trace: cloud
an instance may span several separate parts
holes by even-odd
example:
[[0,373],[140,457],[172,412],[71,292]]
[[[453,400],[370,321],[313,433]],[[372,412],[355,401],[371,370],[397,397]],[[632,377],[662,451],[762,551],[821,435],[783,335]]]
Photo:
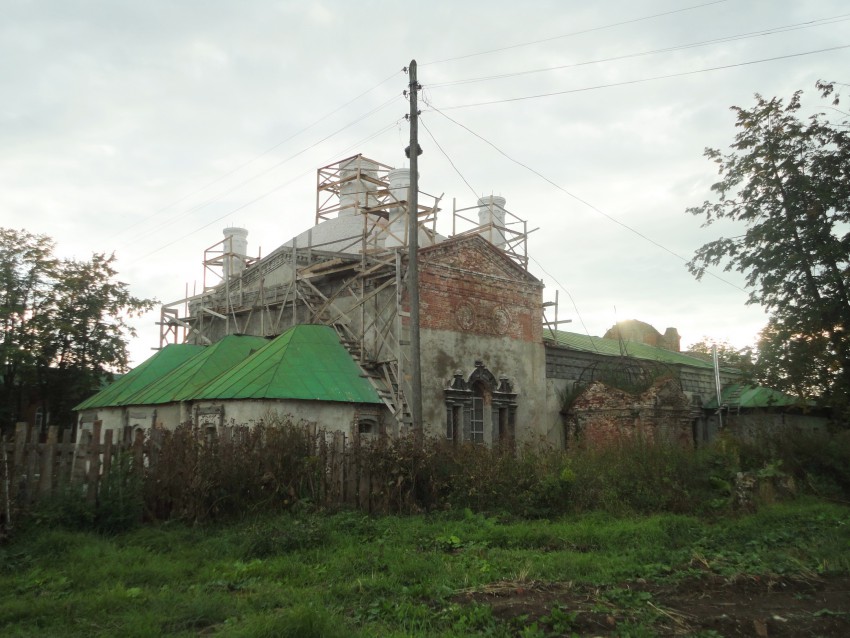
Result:
[[[416,57],[423,90],[423,120],[475,193],[471,192],[433,140],[422,130],[421,188],[444,197],[441,228],[451,227],[451,203],[472,206],[478,194],[498,193],[507,197],[509,209],[540,230],[530,236],[531,270],[546,281],[548,299],[560,285],[561,316],[574,316],[572,327],[600,335],[618,316],[678,327],[685,344],[709,334],[743,345],[765,321],[760,308],[746,307],[739,274],[726,273],[735,286],[711,279],[696,283],[677,257],[606,218],[501,154],[431,108],[568,91],[562,95],[444,111],[514,158],[655,242],[685,257],[726,227],[704,228],[684,210],[707,199],[716,169],[701,156],[704,146],[726,147],[735,133],[731,104],[749,105],[755,92],[786,97],[800,87],[814,104],[816,79],[842,79],[850,62],[847,49],[664,79],[647,79],[847,44],[848,21],[667,52],[495,80],[438,87],[440,83],[623,56],[845,14],[843,2],[727,2],[644,20],[640,18],[684,8],[659,0],[639,5],[618,0],[574,6],[555,1],[390,3],[177,2],[7,2],[0,33],[0,224],[53,235],[61,253],[78,256],[116,249],[121,273],[135,294],[173,301],[202,282],[202,254],[232,222],[249,228],[250,250],[266,253],[314,223],[316,167],[358,152],[388,164],[403,165],[407,134],[403,91],[410,80],[399,70]],[[137,362],[158,342],[151,315],[143,320],[133,353]],[[647,80],[606,89],[593,86]]]

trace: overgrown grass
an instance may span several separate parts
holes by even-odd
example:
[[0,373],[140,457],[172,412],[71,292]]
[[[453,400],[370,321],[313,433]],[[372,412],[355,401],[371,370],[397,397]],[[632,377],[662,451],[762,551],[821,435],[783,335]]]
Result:
[[[498,636],[543,635],[495,618],[488,605],[460,604],[453,598],[458,592],[495,583],[579,582],[611,587],[635,578],[676,581],[707,572],[722,575],[850,573],[850,508],[802,498],[794,502],[761,508],[757,513],[713,520],[671,513],[626,517],[602,512],[531,521],[454,510],[426,515],[371,517],[358,512],[278,514],[256,517],[233,524],[198,527],[175,523],[143,527],[111,535],[33,527],[0,550],[0,624],[4,636],[195,636],[202,633],[226,636]],[[553,609],[545,622],[567,625],[570,618]]]
[[[850,431],[833,436],[779,435],[763,441],[743,441],[727,438],[698,450],[635,438],[597,448],[557,450],[540,443],[513,449],[469,444],[456,446],[431,438],[418,445],[412,437],[382,438],[369,445],[350,447],[348,453],[358,474],[371,483],[373,491],[364,506],[381,513],[412,513],[467,509],[491,515],[536,519],[600,511],[615,514],[675,513],[695,516],[718,515],[799,494],[809,494],[850,503]],[[131,456],[119,457],[103,481],[97,500],[87,499],[83,491],[67,488],[63,493],[42,501],[29,513],[31,520],[42,526],[99,531],[109,533],[124,531],[144,521],[180,520],[195,523],[225,522],[270,512],[292,512],[314,507],[332,509],[341,506],[332,492],[331,470],[325,465],[303,427],[285,423],[277,427],[245,429],[232,439],[205,441],[188,427],[168,434],[158,453],[158,462],[141,468],[133,467]],[[254,552],[272,551],[281,544],[299,544],[298,535],[314,533],[309,530],[286,530],[256,540]],[[749,503],[737,487],[739,473],[749,473],[755,482]]]
[[[203,633],[227,636],[546,636],[539,626],[520,627],[497,619],[488,605],[458,604],[456,593],[496,583],[573,582],[610,587],[632,579],[677,581],[708,573],[721,576],[850,573],[850,510],[839,502],[848,500],[850,436],[776,438],[758,444],[729,440],[695,451],[635,440],[599,449],[561,451],[535,446],[515,450],[468,446],[451,447],[438,440],[415,446],[412,439],[388,439],[356,451],[384,489],[392,514],[376,518],[363,512],[323,508],[314,490],[321,470],[298,429],[281,428],[279,432],[255,431],[229,445],[201,445],[186,432],[176,432],[174,446],[162,452],[160,469],[140,474],[127,458],[115,463],[98,500],[90,504],[83,493],[71,491],[40,504],[8,545],[0,546],[0,626],[3,636],[195,636]],[[753,495],[754,513],[739,507],[735,476],[746,471],[762,483]],[[555,608],[540,622],[550,629],[570,622]]]

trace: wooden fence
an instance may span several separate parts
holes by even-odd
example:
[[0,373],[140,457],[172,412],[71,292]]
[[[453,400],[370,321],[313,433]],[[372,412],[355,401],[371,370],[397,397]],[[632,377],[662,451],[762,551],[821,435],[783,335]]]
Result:
[[[75,441],[70,428],[49,427],[45,436],[40,430],[25,423],[17,424],[13,439],[0,439],[0,478],[3,492],[0,507],[0,526],[10,527],[14,517],[44,498],[60,494],[72,486],[92,505],[97,504],[103,481],[120,455],[130,455],[132,461],[130,465],[142,478],[157,474],[160,457],[168,457],[169,447],[175,441],[170,433],[155,429],[144,431],[125,427],[117,438],[113,429],[102,429],[102,423],[96,420],[91,431],[83,430]],[[352,439],[342,432],[324,432],[309,424],[288,427],[299,428],[307,447],[300,453],[310,459],[311,470],[298,479],[298,496],[319,505],[345,505],[371,512],[389,512],[404,509],[411,499],[397,472],[377,469],[367,459],[377,440]],[[196,428],[193,432],[197,445],[237,445],[251,430],[243,426],[220,426],[216,428]],[[185,476],[194,470],[190,468],[174,468]],[[252,445],[263,440],[254,437]]]

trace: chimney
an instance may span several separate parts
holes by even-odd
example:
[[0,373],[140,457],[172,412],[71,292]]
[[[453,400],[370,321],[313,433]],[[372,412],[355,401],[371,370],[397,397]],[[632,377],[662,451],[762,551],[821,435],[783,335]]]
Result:
[[[377,205],[377,200],[372,193],[377,190],[378,185],[371,181],[364,181],[361,176],[367,176],[377,180],[377,164],[358,155],[344,163],[340,163],[340,206],[339,217],[356,215],[364,208],[368,208]],[[358,168],[361,178],[357,178]]]
[[227,279],[235,275],[241,274],[245,266],[245,259],[247,256],[247,241],[248,229],[237,227],[229,227],[222,230],[225,238],[224,245],[225,256],[223,264],[224,278]]
[[478,200],[479,212],[479,226],[488,226],[487,230],[482,230],[480,235],[499,248],[504,248],[506,243],[505,234],[505,220],[506,212],[504,207],[506,200],[504,197],[491,195]]
[[391,248],[407,245],[407,232],[408,216],[406,203],[408,199],[410,182],[410,170],[406,168],[390,170],[388,174],[389,188],[392,197],[398,202],[405,202],[405,206],[392,207],[389,212],[391,221],[384,243],[384,247]]

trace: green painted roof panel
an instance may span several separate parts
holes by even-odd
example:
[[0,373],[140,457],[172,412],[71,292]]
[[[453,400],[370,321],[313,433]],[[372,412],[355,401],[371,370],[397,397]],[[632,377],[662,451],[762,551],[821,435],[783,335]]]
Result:
[[[547,329],[544,333],[544,338],[571,349],[609,356],[622,356],[620,340],[588,336],[583,334]],[[681,353],[637,342],[626,341],[622,344],[626,355],[639,359],[654,361],[667,364],[675,364],[706,369],[713,369],[713,364],[709,361]],[[725,370],[734,370],[730,368],[721,368]]]
[[243,335],[228,335],[169,372],[125,400],[126,405],[138,405],[163,404],[193,399],[202,388],[218,377],[232,369],[251,355],[268,344],[269,340],[262,337]]
[[93,408],[126,405],[127,399],[147,386],[203,351],[203,346],[188,344],[169,344],[104,389],[78,405],[74,409],[78,411]]
[[293,327],[247,359],[200,390],[193,398],[213,400],[236,399],[292,399],[363,403],[382,403],[376,391],[362,375],[360,369],[340,342],[335,331],[328,326],[303,324]]
[[[801,400],[773,389],[760,386],[752,386],[737,384],[730,384],[723,388],[721,394],[721,403],[731,408],[760,408],[797,406],[806,405]],[[702,406],[707,409],[717,409],[718,403],[715,395]]]

